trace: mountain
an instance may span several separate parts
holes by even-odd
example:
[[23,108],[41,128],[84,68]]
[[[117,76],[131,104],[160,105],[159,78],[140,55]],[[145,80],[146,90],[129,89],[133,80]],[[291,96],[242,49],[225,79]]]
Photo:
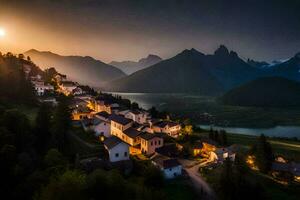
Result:
[[239,106],[258,106],[262,107],[279,106],[279,107],[284,106],[300,106],[300,83],[295,81],[289,80],[285,78],[279,77],[263,77],[247,83],[231,90],[221,97],[220,100],[225,104]]
[[110,63],[109,64],[118,68],[125,72],[127,74],[131,74],[139,70],[146,68],[159,62],[163,59],[156,55],[151,55],[151,54],[144,58],[140,59],[138,62],[132,61],[123,61],[121,62],[113,61]]
[[205,95],[216,95],[247,81],[252,80],[262,75],[261,70],[251,66],[238,57],[238,56],[234,51],[229,52],[225,46],[221,45],[215,52],[213,55],[206,55],[194,49],[189,50],[185,50],[174,57],[160,62],[147,68],[136,72],[126,77],[113,81],[106,85],[106,89],[111,91],[128,92],[167,92],[184,93],[188,92],[193,93],[199,93]]
[[258,69],[263,69],[269,66],[270,64],[264,61],[256,61],[251,59],[247,59],[247,64],[248,64],[253,67],[260,68]]
[[300,81],[300,52],[293,56],[293,57],[286,61],[273,66],[273,67],[269,69],[269,73],[273,76],[279,76],[287,78],[293,80]]
[[108,81],[109,81],[126,76],[122,71],[117,68],[110,65],[104,63],[91,57],[85,56],[87,57],[77,56],[63,56],[49,52],[43,52],[32,49],[24,53],[24,55],[28,56],[37,64],[43,69],[53,67],[57,69],[57,71],[63,74],[67,74],[69,78],[80,83],[98,87]]

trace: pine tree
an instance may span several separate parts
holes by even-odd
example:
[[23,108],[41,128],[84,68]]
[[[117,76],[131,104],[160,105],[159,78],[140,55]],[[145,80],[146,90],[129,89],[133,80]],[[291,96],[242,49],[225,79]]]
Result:
[[64,146],[66,143],[66,135],[70,128],[71,124],[71,114],[70,110],[68,106],[68,100],[65,98],[63,98],[59,103],[55,111],[53,119],[52,136],[52,138],[53,146],[57,148],[59,151],[64,152]]

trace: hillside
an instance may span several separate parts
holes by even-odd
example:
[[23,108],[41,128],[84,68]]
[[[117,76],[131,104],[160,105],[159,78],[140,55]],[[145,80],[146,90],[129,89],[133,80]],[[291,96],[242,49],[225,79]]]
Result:
[[300,81],[300,53],[297,53],[297,54],[288,60],[282,63],[280,63],[276,65],[269,69],[269,73],[274,76],[279,76],[287,78],[291,80],[293,80]]
[[158,56],[149,54],[146,58],[143,58],[136,62],[134,61],[123,61],[119,62],[117,61],[113,61],[110,63],[109,64],[116,67],[120,69],[128,75],[140,70],[141,70],[157,63],[163,60]]
[[258,69],[249,65],[238,57],[238,55],[234,52],[229,52],[225,46],[221,45],[219,49],[217,49],[213,55],[206,55],[194,49],[189,50],[185,50],[174,57],[167,60],[165,60],[147,68],[134,73],[129,76],[113,81],[106,85],[106,89],[110,91],[129,92],[148,92],[153,93],[157,92],[190,93],[197,93],[205,95],[217,95],[240,84],[256,78],[264,74]]
[[79,82],[83,84],[94,86],[100,86],[105,82],[109,81],[125,76],[125,74],[120,70],[110,65],[104,63],[91,57],[71,56],[63,56],[49,52],[43,52],[35,50],[30,50],[26,52],[23,55],[30,56],[33,61],[43,69],[47,68],[52,67],[56,68],[60,73],[64,74],[68,74],[68,77],[73,80]]
[[247,83],[228,92],[220,98],[221,102],[228,105],[245,106],[275,107],[276,106],[280,107],[289,106],[300,106],[300,83],[293,81],[280,77],[264,77]]

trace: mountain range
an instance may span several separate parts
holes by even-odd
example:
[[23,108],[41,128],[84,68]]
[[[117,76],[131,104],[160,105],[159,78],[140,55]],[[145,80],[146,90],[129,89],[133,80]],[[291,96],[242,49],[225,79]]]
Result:
[[[300,81],[300,53],[284,61],[268,63],[263,61],[259,62],[254,60],[249,59],[245,61],[239,57],[237,53],[229,50],[222,44],[212,55],[202,53],[193,48],[185,50],[171,58],[164,60],[157,56],[151,55],[141,59],[137,62],[128,61],[122,62],[113,62],[107,64],[91,57],[71,56],[62,56],[49,52],[42,52],[35,50],[31,50],[24,53],[26,56],[30,56],[34,62],[38,64],[43,69],[51,67],[55,67],[60,73],[67,74],[72,80],[100,88],[107,91],[118,92],[135,92],[158,93],[197,93],[203,95],[220,95],[232,89],[250,81],[263,77],[277,76],[286,78],[291,80]],[[129,74],[127,76],[123,71]]]
[[160,62],[147,68],[136,72],[126,77],[121,78],[108,83],[105,87],[108,90],[122,92],[185,92],[198,93],[204,95],[216,95],[243,83],[264,75],[263,71],[251,66],[238,57],[237,53],[230,51],[222,44],[214,53],[213,55],[206,55],[194,49],[186,50],[171,58]]
[[89,85],[97,87],[105,83],[105,82],[120,78],[126,76],[124,72],[117,68],[100,61],[88,56],[84,57],[80,56],[63,56],[47,51],[40,51],[33,49],[24,53],[25,56],[30,56],[31,60],[33,60],[39,67],[43,69],[47,68],[52,67],[56,68],[59,73],[65,74],[71,79],[78,82]]
[[161,59],[159,56],[150,54],[145,58],[143,58],[136,62],[134,61],[120,61],[122,62],[114,61],[110,62],[109,64],[118,68],[124,72],[129,75],[135,72],[143,69],[162,61],[162,57]]

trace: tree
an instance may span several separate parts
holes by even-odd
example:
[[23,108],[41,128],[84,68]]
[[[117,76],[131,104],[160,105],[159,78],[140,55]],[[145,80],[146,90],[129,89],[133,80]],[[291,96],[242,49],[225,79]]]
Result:
[[84,196],[86,196],[84,192],[86,185],[86,175],[79,171],[74,170],[74,171],[69,170],[64,173],[65,174],[60,175],[57,177],[52,177],[49,184],[45,187],[42,189],[41,193],[37,198],[37,199],[42,200],[64,200],[66,199],[79,200],[88,199]]
[[267,173],[271,168],[272,163],[274,158],[271,145],[270,144],[267,140],[265,136],[262,134],[258,139],[257,143],[255,145],[253,152],[255,156],[256,163],[258,167],[263,173]]
[[140,109],[139,108],[139,107],[138,103],[134,102],[131,104],[131,109],[134,110]]
[[31,63],[31,59],[30,56],[27,56],[27,61],[30,61]]
[[228,141],[227,143],[227,134],[225,130],[221,130],[220,133],[220,144],[223,145],[227,145]]
[[52,136],[53,146],[57,148],[59,151],[64,152],[64,147],[66,144],[66,135],[70,128],[71,124],[71,112],[68,106],[68,99],[67,99],[63,97],[61,101],[59,103],[55,110],[53,119]]
[[67,161],[61,153],[56,149],[50,149],[47,153],[44,158],[44,163],[47,168],[51,168],[55,170],[64,169],[66,167],[67,163]]
[[50,130],[51,126],[50,119],[51,121],[51,112],[50,107],[46,104],[42,104],[39,109],[35,122],[35,128],[34,130],[36,138],[35,142],[35,146],[37,150],[38,153],[42,155],[46,152],[49,146],[49,142],[51,139],[51,134]]
[[158,116],[158,112],[156,108],[157,107],[152,106],[149,110],[149,112],[152,118],[157,118]]

